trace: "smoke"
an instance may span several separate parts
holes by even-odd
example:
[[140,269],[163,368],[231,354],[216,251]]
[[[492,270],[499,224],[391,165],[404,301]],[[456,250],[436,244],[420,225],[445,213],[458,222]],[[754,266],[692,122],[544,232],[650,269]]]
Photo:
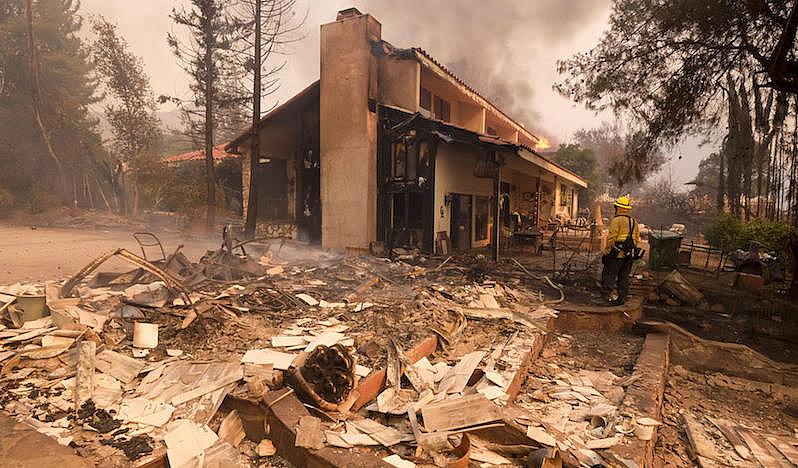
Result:
[[383,23],[382,37],[398,47],[421,47],[505,112],[539,136],[550,137],[551,129],[542,128],[542,117],[546,110],[535,108],[533,101],[537,91],[550,92],[551,82],[544,89],[536,89],[535,84],[540,85],[540,75],[553,76],[554,60],[562,57],[552,56],[558,47],[580,32],[581,27],[607,11],[611,0],[460,0],[454,1],[432,0],[405,0],[401,2],[387,2],[383,0],[366,0],[357,5],[365,13],[370,13]]

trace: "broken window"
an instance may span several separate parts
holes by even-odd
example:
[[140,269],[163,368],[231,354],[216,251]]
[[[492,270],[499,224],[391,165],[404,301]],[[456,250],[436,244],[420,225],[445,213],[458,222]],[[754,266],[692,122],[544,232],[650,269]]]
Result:
[[404,142],[396,142],[392,144],[391,159],[391,175],[393,179],[403,179],[406,173],[405,168],[406,168],[407,148]]
[[408,143],[407,147],[406,172],[406,179],[413,179],[417,178],[418,158],[418,142],[414,140],[412,142]]
[[430,147],[429,142],[425,141],[421,141],[418,145],[418,158],[419,176],[423,176],[428,171],[430,164]]
[[488,239],[489,233],[489,225],[492,219],[490,215],[490,197],[484,196],[475,196],[475,201],[474,206],[475,216],[474,233],[475,241],[484,241]]
[[421,86],[420,93],[420,106],[421,108],[431,112],[432,110],[432,95],[430,91],[422,87]]
[[422,177],[427,178],[426,174],[428,173],[430,164],[430,147],[428,142],[424,141],[419,141],[414,138],[409,138],[392,143],[391,156],[391,178],[394,180],[414,180]]
[[445,122],[451,122],[451,104],[447,101],[438,96],[434,96],[434,106],[433,113],[435,118]]

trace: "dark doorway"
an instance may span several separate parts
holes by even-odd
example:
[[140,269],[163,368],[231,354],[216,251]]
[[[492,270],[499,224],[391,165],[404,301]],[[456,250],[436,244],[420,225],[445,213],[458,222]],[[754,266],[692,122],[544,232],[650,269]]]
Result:
[[451,208],[451,240],[453,248],[457,251],[466,251],[471,249],[472,213],[472,198],[470,195],[456,194],[451,194],[452,201]]
[[287,160],[283,159],[264,159],[258,165],[257,178],[258,204],[257,217],[259,222],[284,222],[288,220],[288,190],[289,188],[287,170]]
[[419,249],[423,248],[425,219],[424,215],[426,206],[425,201],[425,193],[421,192],[391,193],[392,203],[392,218],[391,229],[394,237],[392,245],[401,246],[408,246]]
[[320,162],[319,139],[319,114],[318,103],[302,112],[298,117],[299,134],[297,160],[297,183],[298,187],[296,213],[299,240],[320,243],[321,239],[322,210],[320,196]]
[[501,182],[501,211],[501,219],[502,225],[507,226],[511,226],[511,219],[510,204],[511,194],[510,196],[511,187],[509,182]]

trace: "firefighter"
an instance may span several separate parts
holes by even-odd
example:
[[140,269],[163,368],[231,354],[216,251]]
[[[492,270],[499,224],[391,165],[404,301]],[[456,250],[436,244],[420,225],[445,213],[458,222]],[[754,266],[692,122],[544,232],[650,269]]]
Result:
[[[620,305],[624,303],[629,291],[629,278],[634,260],[642,256],[642,251],[638,246],[640,241],[637,221],[628,214],[632,208],[629,195],[618,197],[614,203],[615,215],[610,224],[604,254],[602,258],[603,267],[601,284],[602,292],[611,305]],[[617,297],[612,297],[612,292],[617,286]]]

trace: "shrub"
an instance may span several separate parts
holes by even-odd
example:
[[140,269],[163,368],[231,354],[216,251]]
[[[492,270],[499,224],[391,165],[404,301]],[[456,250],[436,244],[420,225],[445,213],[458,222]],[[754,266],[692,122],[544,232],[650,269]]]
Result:
[[0,214],[4,214],[10,212],[14,206],[14,197],[12,192],[0,186]]
[[730,214],[722,213],[715,217],[704,231],[705,237],[711,246],[727,251],[739,248],[742,236],[743,224],[737,217]]
[[787,252],[790,236],[794,229],[786,222],[760,219],[754,219],[746,223],[742,222],[735,216],[724,213],[715,217],[704,231],[705,236],[710,245],[728,251],[738,249],[748,249],[751,242],[755,241],[764,245],[767,250],[775,251],[780,256]]
[[784,222],[759,219],[754,219],[744,225],[741,234],[741,238],[742,248],[746,248],[753,241],[761,243],[769,250],[777,252],[780,256],[787,252],[790,236],[792,232],[792,227]]

